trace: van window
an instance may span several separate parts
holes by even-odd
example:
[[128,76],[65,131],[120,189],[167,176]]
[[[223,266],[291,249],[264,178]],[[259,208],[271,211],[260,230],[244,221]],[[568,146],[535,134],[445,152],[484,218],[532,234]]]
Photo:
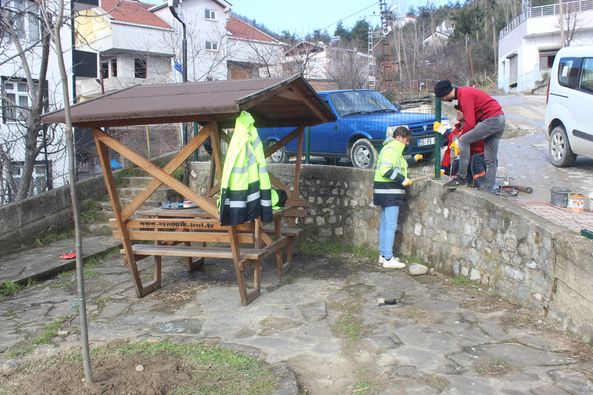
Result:
[[581,62],[582,58],[561,58],[559,62],[558,73],[558,81],[561,86],[567,87],[573,89],[577,89]]
[[581,77],[579,85],[579,90],[593,95],[593,58],[584,58],[582,64],[581,73]]

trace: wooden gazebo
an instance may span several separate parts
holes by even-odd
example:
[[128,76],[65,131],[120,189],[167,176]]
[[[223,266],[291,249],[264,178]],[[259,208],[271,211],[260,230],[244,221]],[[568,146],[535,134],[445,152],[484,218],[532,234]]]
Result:
[[[289,268],[292,258],[292,241],[299,231],[286,225],[294,222],[294,218],[304,216],[304,201],[299,199],[299,185],[304,127],[333,120],[334,116],[307,82],[299,75],[284,79],[233,80],[159,85],[140,85],[118,91],[71,107],[72,125],[92,129],[107,190],[115,217],[112,221],[114,237],[122,242],[122,257],[131,274],[139,298],[161,287],[161,256],[188,257],[190,270],[197,268],[204,258],[225,258],[233,260],[242,304],[246,305],[259,295],[261,263],[265,256],[275,255],[279,275]],[[292,189],[270,173],[270,177],[273,187],[286,191],[289,198],[284,209],[275,212],[273,226],[265,226],[258,220],[235,226],[221,226],[214,196],[219,190],[223,161],[220,146],[221,140],[231,141],[223,129],[232,127],[241,110],[250,111],[258,127],[296,126],[291,133],[265,150],[266,157],[295,138],[299,139],[299,153],[296,159]],[[202,126],[199,132],[162,168],[109,135],[107,127],[171,123],[196,122]],[[108,147],[148,173],[154,179],[126,207],[121,207],[109,161]],[[180,167],[208,138],[212,146],[211,187],[208,196],[201,196],[170,174]],[[158,208],[147,211],[138,211],[144,203],[163,183],[195,204],[198,208],[183,210],[166,210]],[[149,284],[143,285],[136,261],[154,256],[154,280]],[[65,118],[64,110],[43,115],[44,123],[63,123]],[[254,285],[246,286],[246,272],[252,272]],[[206,247],[206,243],[216,243],[216,247]]]

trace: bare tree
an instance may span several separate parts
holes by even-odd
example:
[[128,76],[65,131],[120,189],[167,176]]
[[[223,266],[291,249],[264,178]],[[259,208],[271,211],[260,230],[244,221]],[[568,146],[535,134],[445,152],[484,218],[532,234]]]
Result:
[[[2,82],[3,87],[2,92],[3,116],[5,124],[0,135],[0,159],[3,163],[4,201],[18,201],[28,197],[31,191],[31,183],[36,160],[43,151],[59,152],[63,150],[53,130],[44,129],[39,117],[49,105],[46,80],[50,47],[49,33],[46,26],[40,21],[40,12],[46,4],[21,0],[10,0],[0,6],[0,27],[3,33],[1,40],[2,52],[0,56],[0,65],[14,70],[11,76],[4,78]],[[14,176],[12,163],[19,152],[22,152],[23,164],[17,183]]]
[[40,10],[44,21],[43,25],[48,39],[50,38],[57,56],[64,102],[65,130],[68,154],[68,169],[70,185],[70,192],[75,230],[76,269],[77,277],[77,290],[83,361],[83,369],[87,385],[93,382],[90,360],[90,355],[87,322],[85,289],[84,284],[82,239],[80,221],[80,212],[77,189],[75,166],[74,143],[69,94],[68,77],[64,59],[64,51],[62,47],[61,31],[65,24],[65,7],[64,0],[58,0],[52,3],[44,2],[45,7]]
[[326,67],[327,79],[335,81],[338,89],[356,89],[365,87],[369,77],[368,66],[368,57],[352,49],[328,48],[330,61]]

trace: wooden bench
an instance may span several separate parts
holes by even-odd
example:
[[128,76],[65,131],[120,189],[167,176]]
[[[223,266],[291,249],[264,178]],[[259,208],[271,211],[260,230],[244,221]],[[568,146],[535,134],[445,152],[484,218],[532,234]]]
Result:
[[[287,273],[290,269],[292,265],[293,259],[293,245],[294,239],[304,230],[300,228],[291,228],[281,227],[280,230],[281,236],[287,237],[287,252],[286,261],[282,262],[276,262],[276,270],[279,277]],[[273,227],[265,226],[263,230],[271,233],[275,232]]]

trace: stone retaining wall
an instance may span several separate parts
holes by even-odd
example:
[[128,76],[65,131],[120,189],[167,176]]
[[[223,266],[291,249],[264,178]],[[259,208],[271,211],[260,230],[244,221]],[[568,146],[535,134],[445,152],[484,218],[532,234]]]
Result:
[[[69,186],[64,186],[24,200],[0,207],[0,256],[16,251],[49,233],[58,233],[73,229],[72,209]],[[106,194],[105,186],[102,175],[84,180],[78,183],[78,194],[82,207],[85,201],[92,199],[98,200]]]
[[[408,206],[402,210],[396,248],[399,254],[419,257],[442,272],[462,276],[488,286],[492,290],[518,303],[543,310],[546,315],[589,342],[593,341],[593,242],[565,228],[559,227],[502,198],[487,195],[471,189],[460,189],[455,192],[447,192],[437,181],[426,181],[415,185],[410,189]],[[302,226],[308,228],[307,235],[319,238],[335,238],[376,249],[378,209],[372,205],[372,171],[341,167],[305,165],[301,175],[301,197],[308,201],[307,215]],[[205,195],[207,189],[199,180],[206,180],[209,169],[209,163],[192,163],[192,188]],[[271,165],[272,172],[285,182],[290,182],[294,165]],[[431,172],[431,167],[411,169],[413,177]]]

